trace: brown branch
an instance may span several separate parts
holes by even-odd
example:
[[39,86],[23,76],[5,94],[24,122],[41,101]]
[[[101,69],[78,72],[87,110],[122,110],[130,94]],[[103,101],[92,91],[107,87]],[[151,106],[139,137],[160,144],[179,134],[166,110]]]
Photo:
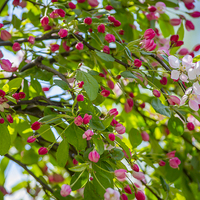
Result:
[[53,189],[52,189],[40,179],[31,171],[27,168],[27,166],[18,160],[15,159],[15,158],[8,154],[5,154],[5,158],[6,157],[13,161],[19,165],[23,168],[32,176],[37,180],[35,181],[38,181],[43,187],[44,188],[53,194],[54,193]]
[[9,0],[6,0],[2,6],[0,10],[0,15],[1,13],[7,4]]

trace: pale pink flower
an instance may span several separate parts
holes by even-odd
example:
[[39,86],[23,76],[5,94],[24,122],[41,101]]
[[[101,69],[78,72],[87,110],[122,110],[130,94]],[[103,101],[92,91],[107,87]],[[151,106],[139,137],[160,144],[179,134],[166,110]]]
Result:
[[118,123],[117,125],[116,123],[115,130],[116,130],[118,134],[124,134],[126,129],[122,124]]
[[104,200],[120,200],[120,193],[117,191],[111,188],[107,188],[106,191],[106,193],[104,195]]
[[65,197],[69,195],[71,192],[72,191],[70,186],[65,184],[63,184],[61,188],[60,195],[61,193],[61,196]]
[[97,163],[99,160],[100,156],[97,151],[94,150],[90,152],[88,156],[88,159],[93,162]]
[[78,126],[82,125],[83,121],[82,117],[80,115],[76,117],[74,121],[74,123]]
[[168,153],[165,155],[169,158],[173,158],[175,155],[176,151],[173,151]]
[[166,7],[165,3],[161,2],[157,2],[155,6],[157,10],[157,12],[161,14],[164,13],[165,13],[166,9]]
[[172,158],[169,160],[170,167],[174,168],[178,168],[178,167],[181,163],[180,159],[176,157]]
[[82,136],[83,139],[87,138],[85,139],[87,140],[91,140],[92,136],[93,135],[94,135],[93,131],[89,130],[87,130],[87,132],[86,130]]
[[119,170],[115,170],[114,173],[117,179],[122,182],[125,181],[126,177],[127,170],[123,169],[117,169]]
[[139,172],[133,171],[132,174],[133,177],[139,180],[141,180],[145,179],[145,174],[144,176],[143,172]]
[[15,67],[12,67],[12,63],[8,60],[7,59],[4,59],[0,60],[0,65],[2,69],[8,72],[14,72],[19,68]]
[[111,117],[112,116],[116,117],[118,114],[118,112],[116,108],[111,109],[108,113]]
[[36,39],[32,36],[29,36],[28,41],[29,43],[34,44],[35,40]]

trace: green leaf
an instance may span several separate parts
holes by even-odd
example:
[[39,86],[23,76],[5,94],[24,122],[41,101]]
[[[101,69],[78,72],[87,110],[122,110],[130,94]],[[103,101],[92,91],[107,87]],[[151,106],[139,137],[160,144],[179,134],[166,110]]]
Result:
[[115,116],[111,116],[107,118],[108,119],[103,120],[103,124],[106,129],[110,124],[112,121],[114,117]]
[[132,78],[137,79],[137,75],[136,77],[132,72],[128,71],[125,71],[121,73],[121,76],[125,78]]
[[83,164],[69,168],[70,171],[77,172],[81,172],[87,168],[89,164],[87,163],[85,163]]
[[59,144],[56,155],[56,158],[59,166],[64,167],[66,164],[68,160],[69,156],[69,145],[67,141],[67,139],[63,139],[61,143]]
[[183,123],[179,118],[175,117],[172,116],[169,120],[168,123],[168,128],[171,133],[177,136],[179,136],[183,134],[184,130],[184,125]]
[[5,155],[8,151],[10,147],[11,143],[11,140],[10,135],[6,126],[5,123],[4,124],[0,124],[0,131],[1,129],[0,134],[0,139],[1,137],[0,142],[0,155]]
[[102,59],[108,62],[113,62],[116,60],[109,54],[105,54],[107,53],[100,52],[96,50],[95,51],[97,55],[98,56]]
[[182,22],[177,32],[177,35],[179,35],[179,40],[183,40],[184,38],[184,27],[183,22]]
[[89,178],[89,172],[86,170],[82,171],[81,173],[77,172],[73,175],[71,180],[70,185],[74,184],[73,185],[72,187],[71,187],[72,191],[85,187],[83,186],[88,182]]
[[131,158],[130,151],[127,145],[123,142],[122,141],[119,137],[115,137],[115,140],[118,142],[121,147],[122,149],[123,147],[123,149],[126,153],[128,155],[129,159]]
[[124,154],[122,150],[115,148],[114,148],[110,150],[111,155],[113,159],[117,161],[120,160],[124,157]]
[[21,85],[22,82],[22,78],[16,78],[10,81],[5,85],[3,86],[3,90],[7,93],[12,91],[16,91]]
[[162,176],[160,176],[160,180],[163,188],[165,191],[169,191],[170,189],[168,184],[167,184]]
[[105,130],[105,127],[102,122],[99,118],[98,116],[93,116],[91,120],[90,119],[90,123],[89,123],[91,128],[94,129],[102,131]]
[[85,187],[84,192],[84,200],[97,200],[101,199],[101,198],[96,190],[96,189],[93,184],[92,182],[88,181]]
[[137,129],[133,128],[129,131],[129,139],[132,146],[132,148],[136,148],[137,146],[141,144],[142,140],[142,138],[141,134]]
[[14,28],[19,29],[21,24],[21,20],[16,17],[18,16],[14,15],[13,14],[12,23],[14,27]]
[[193,62],[197,62],[200,61],[200,55],[198,55],[193,58]]
[[159,113],[160,114],[164,115],[168,117],[171,117],[171,113],[170,109],[166,106],[162,104],[159,98],[153,98],[151,102],[151,104],[155,111]]
[[42,123],[49,124],[59,122],[61,118],[65,117],[65,115],[63,114],[58,115],[56,114],[50,114],[52,115],[47,115],[43,117],[38,120],[40,122],[44,122]]
[[91,101],[95,100],[97,98],[99,87],[98,83],[94,77],[88,73],[84,72],[79,70],[78,72],[77,70],[77,74],[76,79],[80,81],[84,81],[84,83],[83,87],[85,90],[88,96]]
[[98,135],[94,135],[93,134],[92,139],[95,145],[95,147],[97,151],[100,155],[102,155],[104,151],[104,143],[101,138],[100,139]]
[[64,90],[69,90],[70,89],[68,85],[65,81],[61,80],[54,80],[54,83],[58,86]]

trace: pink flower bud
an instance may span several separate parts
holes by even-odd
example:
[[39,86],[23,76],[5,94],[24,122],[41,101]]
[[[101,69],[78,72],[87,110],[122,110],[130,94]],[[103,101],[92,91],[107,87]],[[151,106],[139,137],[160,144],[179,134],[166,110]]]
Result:
[[105,89],[103,89],[100,94],[105,97],[108,97],[110,95],[110,91]]
[[82,50],[84,46],[83,43],[80,42],[76,44],[75,47],[77,50]]
[[84,101],[84,96],[82,94],[78,94],[77,96],[77,100],[78,102],[83,101]]
[[92,28],[89,28],[88,30],[91,34],[93,32]]
[[20,44],[17,42],[15,42],[12,47],[13,51],[19,51],[21,48]]
[[167,85],[167,78],[166,77],[162,77],[162,80],[161,78],[160,82],[162,85]]
[[18,95],[19,93],[19,98],[22,99],[24,99],[26,96],[27,95],[23,92],[19,92]]
[[31,125],[31,129],[34,130],[38,130],[40,128],[41,124],[41,123],[37,121],[35,122]]
[[179,18],[172,18],[174,19],[170,19],[170,24],[173,26],[177,26],[181,24],[181,19]]
[[11,114],[7,115],[6,117],[8,121],[8,122],[13,123],[13,119],[11,115]]
[[110,125],[112,126],[116,126],[114,125],[118,124],[118,120],[117,122],[115,119],[113,119]]
[[14,93],[12,96],[14,99],[19,100],[20,98],[18,93]]
[[86,1],[84,0],[77,0],[78,3],[84,3]]
[[59,13],[58,15],[57,10],[53,10],[50,14],[50,16],[49,14],[50,18],[54,18],[52,19],[57,18],[59,17]]
[[135,59],[134,62],[134,66],[139,67],[137,68],[141,67],[142,63],[143,62],[138,59]]
[[121,77],[121,75],[117,75],[116,78],[117,79],[119,80]]
[[148,9],[150,12],[154,12],[158,9],[154,6],[149,6]]
[[165,3],[161,2],[157,2],[155,6],[157,8],[157,12],[160,13],[160,14],[165,13],[166,7]]
[[35,42],[35,38],[33,36],[29,36],[28,41],[29,43],[34,44]]
[[133,164],[133,166],[131,167],[135,172],[139,172],[139,166],[137,164]]
[[200,17],[200,12],[199,11],[195,11],[191,13],[188,14],[192,17],[195,18],[196,18]]
[[118,123],[117,125],[116,123],[115,130],[116,130],[118,134],[124,134],[126,129],[122,124]]
[[141,134],[143,142],[144,141],[149,141],[149,134],[146,132],[144,130]]
[[26,7],[27,3],[26,1],[23,1],[19,3],[19,6],[22,8]]
[[143,103],[139,105],[143,110],[145,107],[145,103],[143,101]]
[[78,161],[75,159],[73,159],[73,164],[76,165],[78,164]]
[[57,2],[59,1],[57,0],[51,0],[52,3]]
[[103,48],[103,52],[109,54],[110,54],[110,51],[109,47],[105,45]]
[[116,18],[115,20],[115,17],[111,16],[108,16],[108,20],[111,22],[115,22]]
[[69,2],[68,5],[70,9],[75,9],[76,7],[76,5],[71,2]]
[[0,23],[0,29],[5,25],[1,23]]
[[42,91],[47,92],[45,91],[49,91],[49,87],[44,87],[43,86]]
[[84,23],[90,25],[92,24],[92,18],[88,17],[84,19]]
[[5,122],[4,118],[0,118],[0,124],[3,124]]
[[78,83],[78,87],[81,88],[83,87],[84,83],[84,81],[80,81],[82,82]]
[[12,36],[11,35],[8,31],[4,30],[2,30],[1,33],[1,39],[5,41],[10,40]]
[[45,17],[42,17],[40,21],[42,26],[44,27],[44,26],[48,25],[49,21],[49,18],[47,16],[43,16]]
[[87,130],[87,132],[86,130],[82,136],[82,138],[87,140],[91,140],[92,136],[94,135],[93,131],[89,130]]
[[62,9],[56,9],[55,12],[56,10],[56,14],[57,12],[60,17],[65,17],[65,13],[66,14],[64,10]]
[[97,163],[99,161],[100,155],[94,150],[90,152],[88,156],[88,159],[93,162]]
[[160,91],[156,90],[153,90],[153,94],[154,96],[159,98],[161,95]]
[[68,35],[68,31],[65,29],[60,29],[60,32],[59,30],[58,35],[62,38],[66,37]]
[[112,141],[116,140],[115,139],[115,135],[112,133],[108,135],[109,139]]
[[0,89],[0,97],[4,97],[6,95],[5,91],[4,91]]
[[115,20],[113,25],[116,27],[119,27],[121,24],[121,22],[117,20]]
[[160,166],[165,166],[166,163],[162,160],[160,160],[159,165]]
[[159,18],[154,14],[156,13],[151,12],[146,15],[146,16],[149,21],[153,20],[157,20]]
[[170,95],[167,100],[169,100],[167,101],[171,104],[169,105],[176,105],[174,104],[180,105],[180,99],[177,97],[173,95]]
[[193,123],[192,122],[188,122],[187,125],[188,130],[192,131],[193,129],[194,131],[195,127]]
[[196,29],[195,28],[194,24],[190,21],[188,20],[185,21],[185,26],[187,30],[188,31]]
[[178,54],[182,55],[186,55],[189,54],[189,50],[186,48],[181,48],[183,49],[179,50]]
[[169,161],[169,163],[170,167],[174,168],[178,168],[178,167],[181,163],[182,162],[178,159],[180,158],[175,157],[173,159],[172,157]]
[[104,24],[100,24],[97,28],[98,32],[101,33],[105,33],[105,25]]
[[173,42],[177,42],[179,38],[179,35],[173,35],[170,37],[170,41]]
[[88,124],[92,118],[92,115],[85,114],[83,119],[83,123],[86,124]]
[[120,200],[128,200],[128,197],[124,194],[122,194],[120,198],[122,199]]
[[125,181],[126,177],[127,170],[123,169],[117,169],[119,170],[115,170],[114,173],[117,179],[121,182]]
[[0,51],[0,59],[3,58],[3,54],[1,50]]
[[185,43],[182,41],[177,41],[174,46],[174,47],[178,47],[183,45]]
[[121,29],[119,32],[120,35],[124,35],[124,33],[125,31]]
[[50,44],[50,50],[53,52],[57,51],[58,49],[59,51],[59,45],[57,44]]
[[44,155],[48,153],[48,149],[45,147],[41,147],[38,151],[39,155]]
[[144,34],[144,38],[147,39],[153,39],[154,38],[156,34],[154,30],[152,29],[147,29]]
[[97,7],[99,4],[98,0],[88,0],[88,4],[93,7]]
[[115,36],[111,34],[106,34],[105,39],[108,43],[115,42]]
[[146,199],[145,194],[141,191],[137,191],[135,194],[136,199],[139,200],[145,200]]
[[114,85],[113,81],[109,80],[107,82],[108,87],[113,90],[115,85]]
[[15,6],[15,7],[19,5],[20,0],[13,0],[13,4],[12,2],[13,6]]
[[62,197],[64,197],[68,196],[71,192],[72,191],[70,186],[65,184],[63,184],[61,188],[61,189],[60,193]]
[[116,117],[118,114],[118,112],[116,108],[111,109],[108,113],[111,117],[112,116]]
[[189,10],[190,10],[194,9],[195,5],[191,2],[192,3],[184,3],[186,8]]
[[143,48],[147,51],[152,51],[156,48],[157,44],[153,42],[155,41],[148,39],[146,41],[145,39],[142,43],[142,48]]
[[173,151],[168,153],[165,155],[169,158],[173,158],[175,155],[176,151]]
[[145,179],[145,175],[141,172],[139,172],[133,171],[132,174],[133,177],[139,180],[141,180]]
[[125,192],[129,194],[133,194],[132,193],[131,189],[129,185],[127,185],[124,189]]
[[115,9],[110,5],[108,5],[104,8],[109,11],[113,9]]
[[74,121],[74,122],[76,125],[77,126],[81,126],[83,122],[83,120],[81,116],[80,115],[76,117]]
[[133,99],[129,98],[126,100],[129,106],[132,107],[133,107],[134,104]]
[[29,136],[31,137],[28,137],[27,141],[28,143],[32,143],[35,142],[36,138],[33,136]]
[[66,43],[66,41],[63,42],[63,49],[64,47],[65,51],[69,52],[67,51],[70,51],[70,45],[69,47]]

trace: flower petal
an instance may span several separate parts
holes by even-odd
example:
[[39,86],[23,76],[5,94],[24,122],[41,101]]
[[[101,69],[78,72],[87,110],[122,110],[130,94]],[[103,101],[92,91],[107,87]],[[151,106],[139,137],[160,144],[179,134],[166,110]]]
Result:
[[176,70],[172,70],[171,73],[171,79],[177,80],[178,78],[179,80],[180,71]]
[[172,68],[180,68],[180,64],[179,59],[174,56],[169,56],[168,59],[169,59],[169,63]]
[[196,77],[196,68],[190,68],[188,71],[188,76],[190,80],[194,80]]
[[197,102],[193,100],[189,100],[189,106],[192,110],[197,111],[199,110],[199,106]]
[[184,82],[188,83],[189,81],[188,80],[188,76],[183,73],[180,75],[180,79]]
[[182,61],[182,65],[186,66],[188,69],[192,66],[193,60],[193,59],[191,55],[187,55],[183,57]]
[[196,83],[193,83],[193,89],[196,94],[200,95],[200,86],[198,82],[194,82]]
[[182,97],[180,102],[180,106],[182,106],[188,98],[188,96],[187,95],[183,95],[183,97]]

